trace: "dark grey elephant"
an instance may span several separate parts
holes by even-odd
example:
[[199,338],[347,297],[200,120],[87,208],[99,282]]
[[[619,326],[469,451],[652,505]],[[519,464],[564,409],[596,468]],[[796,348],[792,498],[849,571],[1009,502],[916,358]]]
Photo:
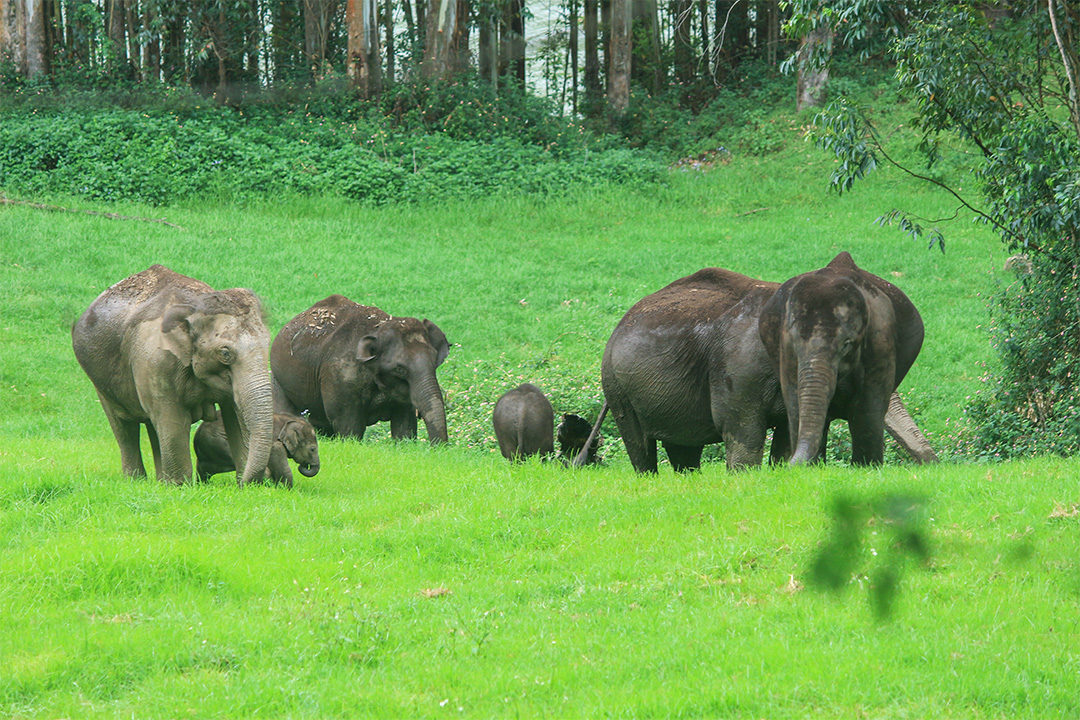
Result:
[[603,392],[634,468],[639,472],[657,472],[657,440],[663,444],[673,468],[680,471],[698,468],[704,445],[724,442],[728,469],[761,464],[768,429],[775,429],[770,455],[775,461],[788,454],[786,414],[779,384],[757,330],[759,312],[779,286],[723,269],[707,268],[675,282],[635,303],[618,324],[605,347],[601,368]]
[[[317,436],[314,429],[306,419],[290,414],[274,413],[273,441],[266,472],[267,478],[289,488],[293,487],[293,476],[288,460],[291,459],[297,463],[299,472],[306,477],[313,477],[320,471],[320,464]],[[220,420],[202,422],[194,435],[193,444],[196,457],[196,476],[201,481],[207,481],[212,475],[235,470],[235,464],[229,446],[224,426]]]
[[554,453],[554,410],[542,390],[530,383],[525,383],[501,396],[496,403],[493,413],[493,425],[501,454],[509,460],[519,460],[535,455],[547,456]]
[[259,301],[251,291],[243,289],[214,291],[210,286],[156,264],[111,286],[99,295],[71,329],[75,356],[93,383],[120,449],[123,472],[130,476],[146,475],[140,448],[140,425],[146,425],[158,479],[181,484],[192,477],[190,429],[194,421],[216,419],[218,406],[232,454],[242,470],[240,484],[261,477],[269,459],[273,437],[272,396],[268,361],[269,337]]
[[924,341],[924,327],[919,313],[907,296],[892,284],[857,267],[848,252],[841,252],[824,268],[797,276],[783,283],[762,309],[758,331],[779,380],[794,448],[791,463],[798,464],[822,459],[830,420],[847,419],[852,441],[853,464],[875,464],[883,462],[885,420],[892,396],[914,362]]
[[443,395],[435,373],[449,353],[449,344],[443,332],[431,320],[390,316],[378,308],[360,305],[340,295],[332,295],[291,319],[275,338],[271,347],[275,409],[299,415],[305,409],[313,426],[324,433],[361,439],[367,427],[381,421],[390,421],[393,439],[414,438],[417,433],[417,412],[423,418],[431,444],[448,441]]

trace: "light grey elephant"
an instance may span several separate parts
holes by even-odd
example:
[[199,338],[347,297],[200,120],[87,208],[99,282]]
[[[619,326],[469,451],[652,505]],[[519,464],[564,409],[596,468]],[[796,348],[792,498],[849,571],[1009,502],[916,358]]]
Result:
[[262,477],[269,459],[273,437],[273,406],[268,359],[270,338],[257,297],[248,289],[213,290],[210,286],[157,264],[117,283],[101,293],[74,325],[71,335],[76,358],[93,383],[120,449],[123,473],[133,477],[146,475],[140,448],[140,425],[146,425],[158,479],[177,484],[192,478],[190,431],[193,422],[221,417],[243,484]]

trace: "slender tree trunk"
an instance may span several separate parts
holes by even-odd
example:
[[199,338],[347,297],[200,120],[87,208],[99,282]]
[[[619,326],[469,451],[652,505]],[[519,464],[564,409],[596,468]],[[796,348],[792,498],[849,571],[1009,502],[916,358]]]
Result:
[[126,41],[126,23],[125,0],[106,0],[106,32],[110,45],[111,66],[117,68],[127,68]]
[[44,0],[23,0],[25,8],[25,17],[26,79],[31,81],[43,78],[49,73],[45,4]]
[[586,103],[590,108],[595,106],[602,95],[602,89],[600,77],[598,0],[584,0],[584,42],[585,46],[584,75],[584,86]]
[[142,49],[140,37],[140,17],[137,11],[137,0],[126,0],[125,4],[124,15],[127,32],[127,53],[134,75],[134,79],[139,82],[143,82]]
[[491,17],[483,17],[478,20],[478,76],[497,87],[498,82],[497,53],[496,49],[497,43],[497,24]]
[[671,5],[674,16],[673,23],[673,59],[675,75],[677,82],[682,85],[689,85],[694,79],[693,57],[690,32],[693,9],[692,0],[673,0]]
[[304,38],[305,58],[313,79],[320,79],[325,73],[325,65],[328,53],[328,46],[330,30],[330,24],[337,6],[336,0],[304,0]]
[[578,82],[579,54],[579,5],[578,0],[569,0],[569,34],[568,53],[569,71],[571,87],[571,110],[576,114],[578,105]]
[[430,0],[431,4],[428,9],[425,48],[422,70],[423,77],[447,79],[452,71],[451,51],[452,42],[457,22],[457,0]]
[[801,39],[797,60],[797,110],[818,106],[826,100],[829,71],[828,64],[824,59],[831,53],[833,33],[832,28],[823,22]]
[[500,50],[500,75],[508,75],[516,78],[520,85],[524,87],[526,74],[525,55],[525,24],[524,15],[525,5],[524,0],[510,0],[503,14],[499,32]]
[[629,94],[632,46],[631,33],[632,26],[631,9],[631,0],[611,0],[611,55],[608,74],[608,97],[611,108],[615,115],[620,115],[626,111],[629,103]]
[[1078,139],[1080,139],[1080,60],[1077,55],[1077,40],[1073,32],[1074,24],[1080,21],[1080,10],[1075,3],[1061,2],[1064,11],[1074,23],[1069,23],[1059,18],[1058,0],[1047,0],[1048,11],[1054,36],[1062,59],[1068,84],[1068,103],[1070,114]]
[[158,0],[145,0],[143,25],[148,34],[148,40],[144,48],[143,68],[146,79],[152,82],[161,82],[161,41]]
[[385,70],[383,74],[383,80],[392,84],[395,78],[396,66],[396,49],[394,35],[394,25],[392,0],[385,0],[382,7],[382,17],[385,36]]
[[169,12],[163,17],[163,58],[162,67],[163,79],[168,83],[177,84],[189,82],[184,52],[185,36],[183,15],[175,5],[169,7]]
[[0,0],[0,61],[6,61],[11,63],[19,74],[25,77],[25,66],[26,62],[25,47],[25,23],[21,4],[21,0]]
[[698,15],[700,20],[701,40],[701,50],[703,69],[703,75],[706,77],[713,77],[712,68],[713,43],[709,28],[709,0],[698,0]]
[[376,0],[347,0],[346,9],[346,24],[348,31],[346,73],[350,86],[363,98],[373,97],[381,93],[381,55],[379,44],[378,10]]

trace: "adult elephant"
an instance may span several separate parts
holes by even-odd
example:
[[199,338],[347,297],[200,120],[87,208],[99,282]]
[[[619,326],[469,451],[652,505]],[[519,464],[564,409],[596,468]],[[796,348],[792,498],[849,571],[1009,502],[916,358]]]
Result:
[[841,252],[824,268],[797,276],[783,283],[762,309],[758,332],[780,384],[794,448],[791,463],[799,464],[822,459],[830,420],[847,419],[852,441],[852,463],[863,465],[883,462],[885,420],[892,396],[914,362],[923,344],[924,329],[920,314],[905,294],[892,284],[858,267],[848,252]]
[[601,368],[603,392],[632,463],[638,472],[657,472],[657,441],[663,444],[673,468],[680,471],[698,468],[704,445],[724,441],[728,469],[761,464],[768,429],[775,430],[770,455],[776,461],[788,455],[787,420],[779,383],[759,335],[758,315],[779,286],[720,268],[707,268],[672,283],[636,303],[619,322],[605,347]]
[[423,418],[431,444],[448,441],[443,395],[435,373],[450,351],[445,334],[430,320],[391,316],[377,308],[358,304],[341,295],[332,295],[291,319],[274,339],[270,351],[276,409],[296,414],[307,409],[310,422],[324,433],[361,439],[367,426],[389,419],[394,439],[415,438],[417,431],[417,411]]
[[99,295],[71,329],[75,356],[93,383],[120,449],[123,473],[133,477],[146,475],[140,448],[140,425],[146,425],[158,479],[175,483],[187,482],[192,476],[190,429],[194,421],[216,419],[218,408],[237,467],[243,469],[239,479],[242,484],[261,477],[267,465],[273,439],[272,393],[268,362],[269,338],[259,301],[249,289],[214,290],[208,285],[156,264],[111,286]]

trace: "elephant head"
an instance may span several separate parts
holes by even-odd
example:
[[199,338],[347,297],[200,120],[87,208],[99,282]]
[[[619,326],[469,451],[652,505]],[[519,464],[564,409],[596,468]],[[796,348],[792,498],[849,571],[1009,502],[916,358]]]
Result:
[[236,468],[242,468],[241,483],[260,478],[267,465],[273,441],[273,411],[269,367],[269,333],[263,320],[260,303],[251,291],[235,289],[197,294],[167,307],[160,322],[162,344],[205,390],[196,406],[192,408],[191,421],[214,418],[214,403],[218,403]]
[[287,456],[297,463],[299,472],[306,477],[314,477],[320,471],[320,464],[317,437],[313,427],[305,419],[289,416],[288,420],[283,423],[276,439],[285,447]]
[[858,268],[848,253],[843,251],[823,269],[800,275],[782,284],[763,308],[759,326],[760,336],[779,377],[794,450],[791,461],[794,465],[821,459],[830,420],[837,418],[847,418],[852,436],[853,462],[861,464],[882,462],[884,419],[892,394],[916,358],[923,340],[923,324],[916,309],[902,292],[882,279]]
[[433,322],[409,317],[390,317],[380,323],[371,333],[360,338],[356,348],[356,359],[372,370],[378,390],[393,402],[412,405],[423,419],[431,443],[447,442],[448,438],[443,394],[436,377],[436,369],[449,355],[449,344],[445,335]]

